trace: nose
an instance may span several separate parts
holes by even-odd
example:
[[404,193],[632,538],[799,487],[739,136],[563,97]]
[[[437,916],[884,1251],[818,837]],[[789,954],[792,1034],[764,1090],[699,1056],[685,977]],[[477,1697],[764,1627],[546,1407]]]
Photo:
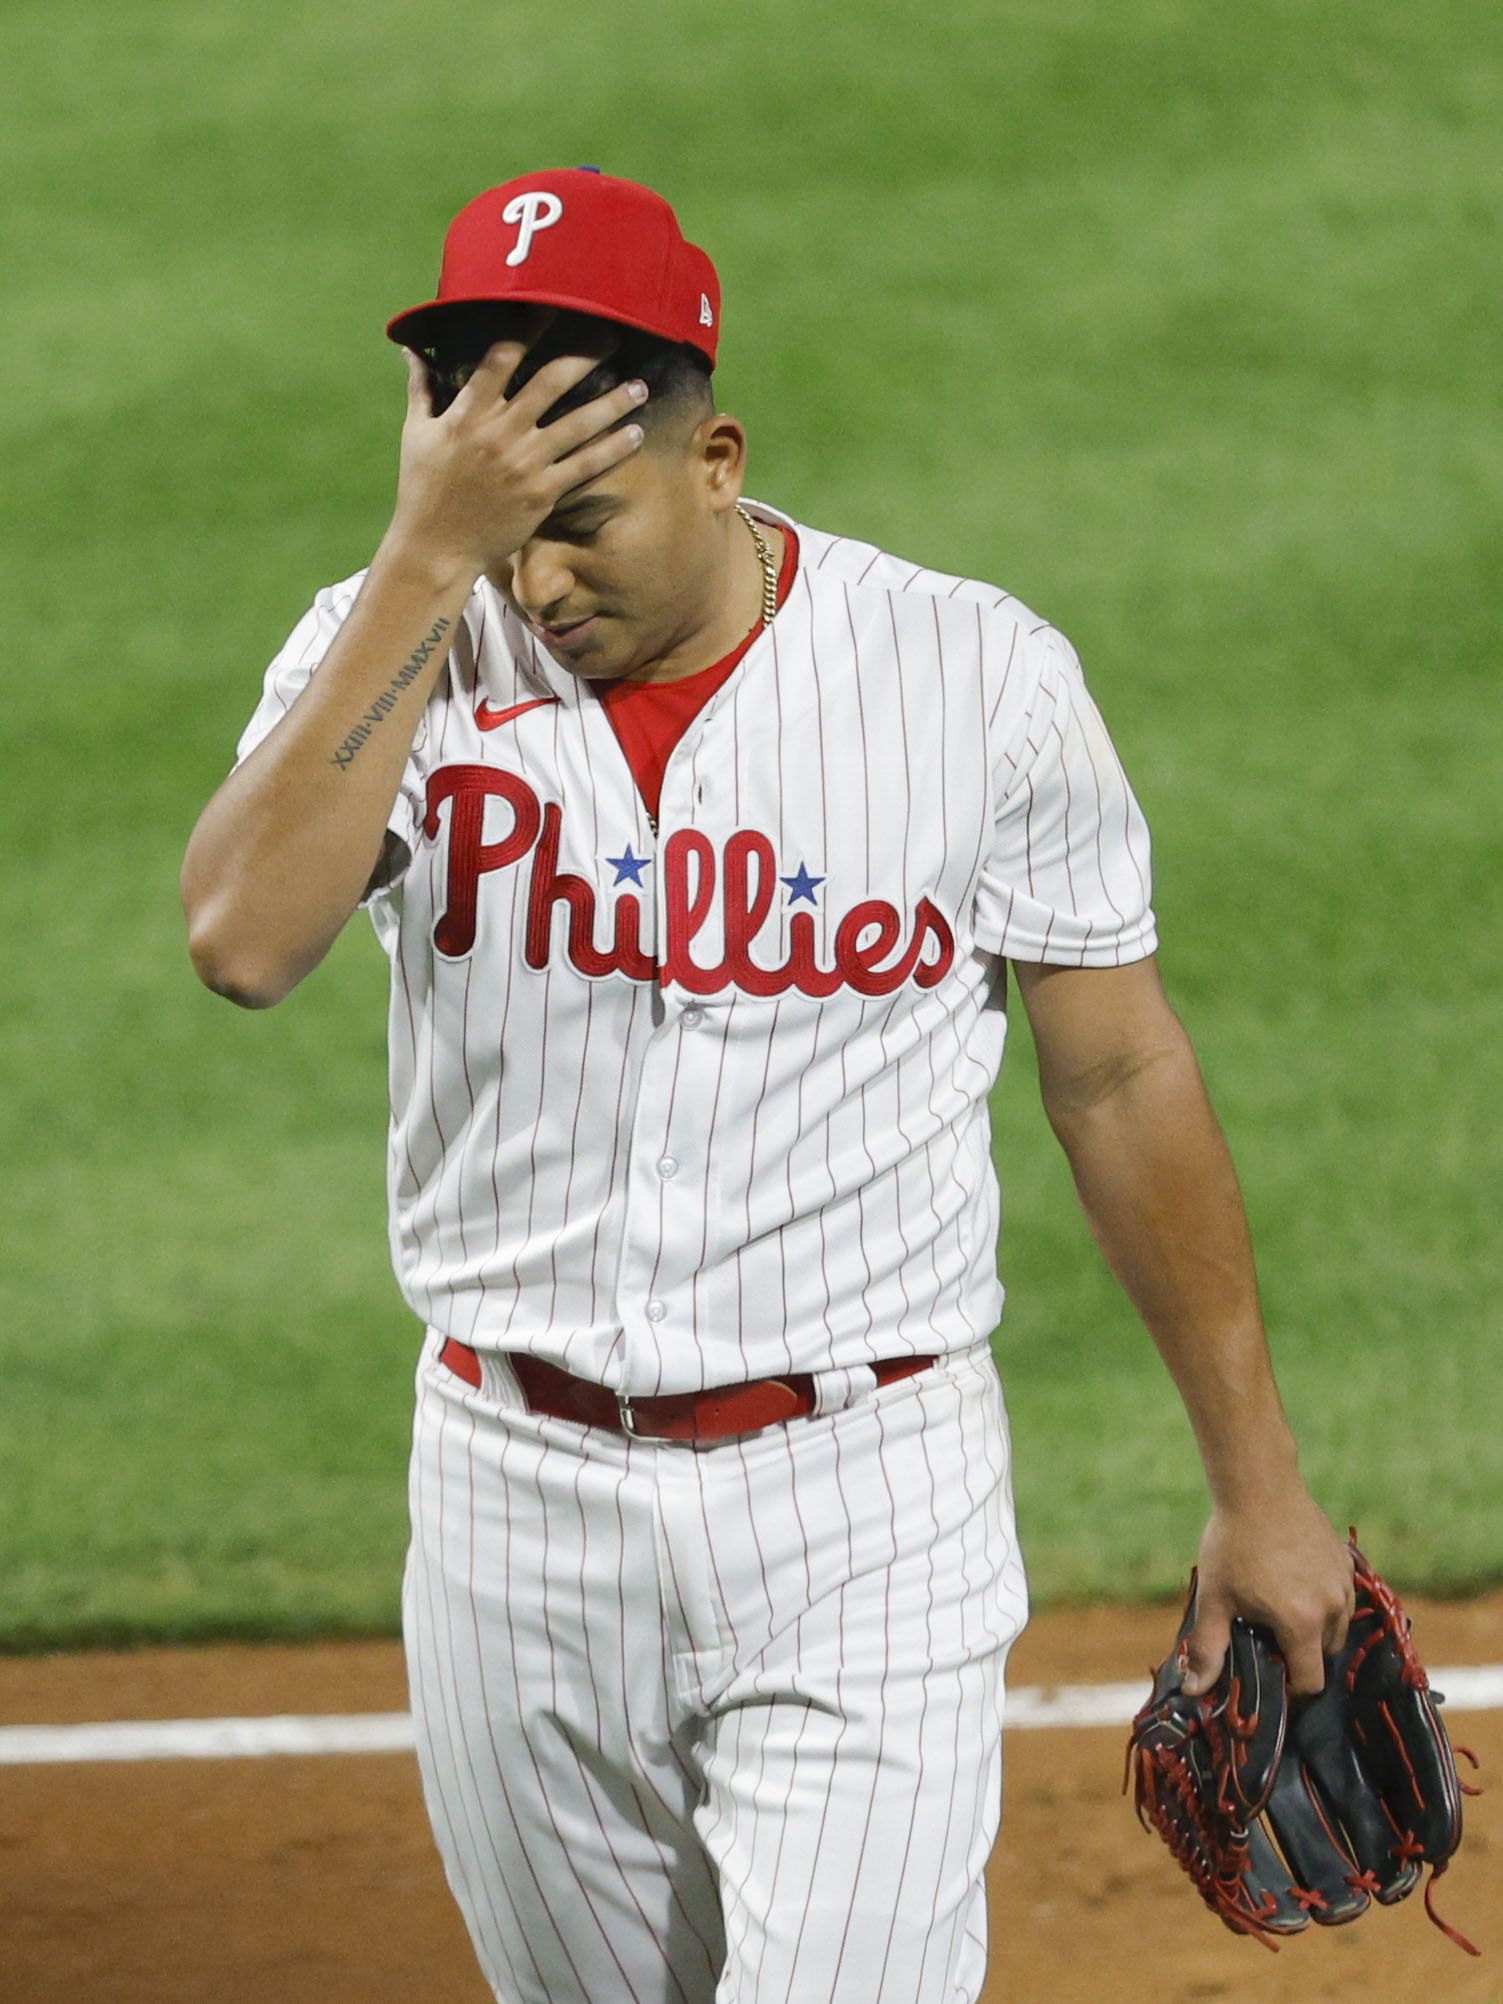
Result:
[[511,586],[513,597],[525,615],[540,624],[553,623],[566,616],[575,582],[572,571],[562,557],[559,545],[533,538],[511,558]]

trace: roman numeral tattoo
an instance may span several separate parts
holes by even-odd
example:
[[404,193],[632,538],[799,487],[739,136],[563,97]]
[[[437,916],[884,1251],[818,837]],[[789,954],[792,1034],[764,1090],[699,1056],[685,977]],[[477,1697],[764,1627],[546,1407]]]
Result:
[[448,619],[439,618],[386,688],[362,714],[361,718],[333,754],[329,762],[341,769],[347,769],[375,729],[395,706],[401,694],[421,672],[432,656],[443,634],[449,630],[451,623]]

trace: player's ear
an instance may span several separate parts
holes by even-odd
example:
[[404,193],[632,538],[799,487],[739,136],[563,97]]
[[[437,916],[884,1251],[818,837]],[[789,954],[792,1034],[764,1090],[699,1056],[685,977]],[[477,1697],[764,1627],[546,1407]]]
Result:
[[717,510],[732,507],[740,496],[747,461],[747,443],[745,430],[738,419],[725,414],[713,413],[696,425],[689,442],[689,451],[703,480],[708,498]]

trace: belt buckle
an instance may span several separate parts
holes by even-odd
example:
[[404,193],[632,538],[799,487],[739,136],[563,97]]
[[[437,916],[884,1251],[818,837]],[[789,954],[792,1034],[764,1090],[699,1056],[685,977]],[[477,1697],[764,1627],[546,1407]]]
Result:
[[636,1423],[632,1396],[624,1394],[615,1394],[619,1418],[623,1431],[628,1435],[635,1438],[643,1438],[648,1437],[641,1433]]

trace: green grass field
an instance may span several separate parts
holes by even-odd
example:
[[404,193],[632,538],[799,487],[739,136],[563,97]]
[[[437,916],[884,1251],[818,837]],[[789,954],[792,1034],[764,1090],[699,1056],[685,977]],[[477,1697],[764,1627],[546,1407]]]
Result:
[[[753,436],[752,492],[809,521],[1008,586],[1074,639],[1154,827],[1164,976],[1191,1029],[1245,1180],[1277,1364],[1315,1494],[1397,1582],[1455,1592],[1503,1577],[1500,949],[1503,717],[1496,692],[1503,506],[1497,239],[1503,22],[1480,0],[1376,11],[1351,0],[1261,0],[1215,16],[1186,0],[834,5],[468,8],[437,0],[210,9],[154,0],[120,17],[95,0],[14,0],[7,14],[3,539],[12,840],[0,1072],[6,1190],[0,1280],[0,1644],[382,1628],[395,1624],[411,1365],[418,1336],[388,1270],[383,1195],[385,961],[361,918],[312,981],[268,1015],[242,1015],[195,984],[175,890],[183,843],[256,700],[262,669],[319,585],[362,565],[387,520],[403,391],[384,318],[430,293],[445,221],[477,189],[532,166],[592,162],[659,186],[720,265],[727,309],[719,394]],[[1021,1029],[997,1101],[1010,1310],[998,1345],[1013,1416],[1018,1500],[1036,1598],[1170,1592],[1185,1576],[1203,1508],[1191,1437],[1168,1378],[1092,1249],[1037,1101]]]

